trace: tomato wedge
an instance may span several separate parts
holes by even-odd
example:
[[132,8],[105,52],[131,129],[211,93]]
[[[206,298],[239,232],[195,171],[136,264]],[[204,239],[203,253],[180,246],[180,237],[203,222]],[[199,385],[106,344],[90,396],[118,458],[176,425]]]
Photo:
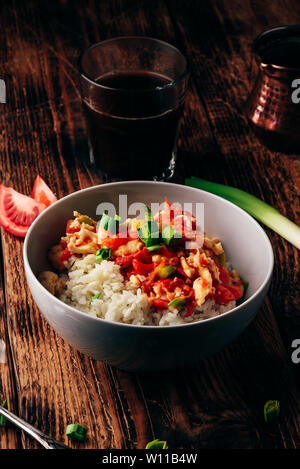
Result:
[[46,207],[44,204],[34,200],[30,197],[24,195],[9,187],[0,184],[0,225],[7,231],[16,236],[25,237],[30,225],[35,219]]
[[32,198],[38,202],[39,202],[43,203],[47,208],[49,206],[56,201],[57,201],[57,198],[42,178],[38,175],[35,180],[32,193]]

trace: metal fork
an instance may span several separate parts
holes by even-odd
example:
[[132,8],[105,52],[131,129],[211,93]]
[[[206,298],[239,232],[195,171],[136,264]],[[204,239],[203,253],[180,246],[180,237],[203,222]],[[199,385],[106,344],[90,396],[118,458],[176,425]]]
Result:
[[46,435],[22,419],[18,417],[6,409],[0,406],[0,415],[6,417],[9,421],[13,423],[24,431],[39,442],[44,448],[49,449],[70,449],[69,447],[63,444],[58,442],[52,438]]

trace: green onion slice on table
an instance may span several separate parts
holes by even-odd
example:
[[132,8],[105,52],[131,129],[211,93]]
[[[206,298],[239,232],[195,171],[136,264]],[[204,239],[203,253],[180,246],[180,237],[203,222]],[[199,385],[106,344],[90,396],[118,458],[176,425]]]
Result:
[[69,439],[73,441],[77,441],[81,442],[84,441],[86,436],[87,430],[86,428],[78,424],[70,424],[67,426],[66,435]]
[[218,195],[228,200],[241,208],[258,220],[270,228],[292,244],[297,248],[300,249],[300,227],[284,216],[276,209],[256,197],[236,188],[211,182],[195,177],[185,179],[186,185],[198,188]]
[[145,449],[168,449],[167,442],[156,439],[150,442],[146,445]]
[[270,400],[265,403],[264,408],[264,419],[266,423],[270,423],[275,421],[278,417],[280,412],[280,402],[277,400]]

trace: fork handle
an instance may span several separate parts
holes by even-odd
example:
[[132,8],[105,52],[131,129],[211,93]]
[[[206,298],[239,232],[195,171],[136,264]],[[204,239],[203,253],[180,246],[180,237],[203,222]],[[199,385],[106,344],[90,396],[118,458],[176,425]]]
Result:
[[0,415],[4,416],[8,420],[20,428],[28,434],[39,442],[44,448],[49,449],[70,449],[70,448],[48,436],[25,421],[1,406],[0,407]]

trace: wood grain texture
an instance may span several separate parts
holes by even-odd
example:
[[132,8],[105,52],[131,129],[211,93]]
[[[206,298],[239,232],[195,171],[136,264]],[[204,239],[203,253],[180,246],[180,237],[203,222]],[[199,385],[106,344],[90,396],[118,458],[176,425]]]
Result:
[[[80,2],[64,0],[49,2],[29,0],[25,2],[1,3],[6,12],[1,19],[4,38],[0,45],[0,75],[7,83],[7,104],[1,105],[0,124],[0,181],[30,195],[35,176],[38,172],[60,197],[79,189],[102,182],[100,174],[89,165],[85,125],[82,117],[76,62],[80,52],[94,42],[118,35],[149,35],[168,41],[178,46],[188,58],[191,66],[191,77],[179,139],[180,155],[178,178],[187,173],[237,186],[269,202],[291,218],[299,222],[299,156],[270,152],[257,141],[250,131],[244,113],[244,104],[252,85],[256,71],[250,49],[251,42],[258,33],[271,26],[300,22],[300,4],[295,0],[261,1],[223,0],[109,0]],[[66,442],[65,430],[68,423],[78,422],[88,428],[88,439],[82,448],[144,448],[147,441],[158,437],[167,440],[170,448],[300,448],[300,365],[291,365],[291,340],[300,337],[299,294],[294,285],[299,282],[298,251],[267,229],[275,253],[275,270],[270,293],[257,318],[236,341],[222,352],[192,368],[161,374],[131,374],[108,367],[79,353],[55,334],[38,312],[26,284],[22,260],[22,241],[2,231],[2,252],[3,266],[0,284],[0,336],[5,338],[8,348],[8,363],[0,366],[0,398],[7,396],[12,409],[31,423],[58,440]],[[36,444],[11,427],[0,432],[0,448],[38,448]],[[273,398],[281,399],[282,411],[279,421],[271,426],[264,425],[262,409],[265,401]]]

